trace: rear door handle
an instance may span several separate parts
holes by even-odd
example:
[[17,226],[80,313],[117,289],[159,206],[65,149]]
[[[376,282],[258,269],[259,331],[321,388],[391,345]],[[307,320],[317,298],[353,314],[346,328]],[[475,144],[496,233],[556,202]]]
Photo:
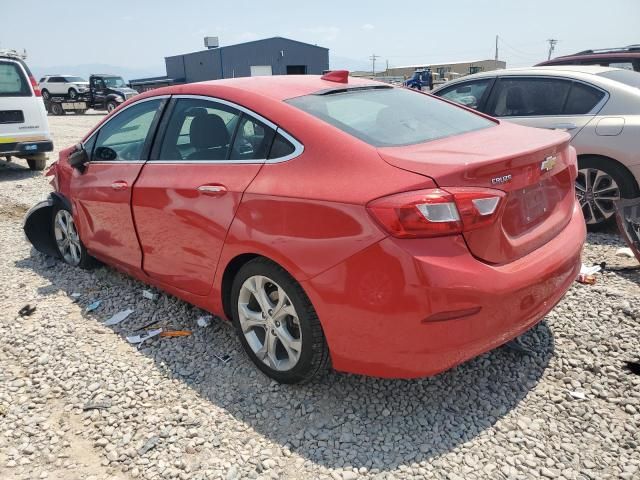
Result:
[[111,184],[111,188],[114,190],[118,191],[125,190],[128,188],[128,183],[124,181],[116,181]]
[[553,126],[554,129],[573,130],[577,128],[577,125],[573,123],[558,123]]
[[218,196],[222,195],[227,192],[227,188],[223,185],[217,184],[206,184],[198,187],[197,190],[201,193],[205,195],[214,196]]

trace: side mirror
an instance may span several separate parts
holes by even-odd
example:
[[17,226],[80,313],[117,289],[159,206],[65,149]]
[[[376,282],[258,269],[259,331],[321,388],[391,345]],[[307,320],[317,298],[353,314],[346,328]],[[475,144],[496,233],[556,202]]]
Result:
[[77,144],[74,152],[70,154],[68,158],[68,162],[72,167],[77,169],[81,171],[84,170],[85,164],[89,162],[89,158],[87,152],[82,144]]
[[117,152],[111,148],[102,146],[103,147],[97,147],[94,152],[94,156],[96,160],[112,161],[117,159]]

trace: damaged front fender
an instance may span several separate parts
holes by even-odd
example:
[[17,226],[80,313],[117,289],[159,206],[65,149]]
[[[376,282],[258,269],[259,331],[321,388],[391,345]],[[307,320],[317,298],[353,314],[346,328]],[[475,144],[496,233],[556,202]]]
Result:
[[53,232],[52,223],[54,208],[58,205],[63,205],[67,203],[65,199],[52,192],[46,200],[40,202],[29,209],[25,216],[23,223],[23,229],[27,238],[34,247],[39,251],[47,255],[58,258],[60,257]]

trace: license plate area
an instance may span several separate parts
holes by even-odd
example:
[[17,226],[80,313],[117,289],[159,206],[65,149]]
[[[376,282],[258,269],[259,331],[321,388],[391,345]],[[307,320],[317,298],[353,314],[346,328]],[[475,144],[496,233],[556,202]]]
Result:
[[542,184],[523,189],[521,198],[523,209],[522,221],[524,225],[529,225],[535,222],[545,215],[548,209],[548,198],[546,194],[545,189]]

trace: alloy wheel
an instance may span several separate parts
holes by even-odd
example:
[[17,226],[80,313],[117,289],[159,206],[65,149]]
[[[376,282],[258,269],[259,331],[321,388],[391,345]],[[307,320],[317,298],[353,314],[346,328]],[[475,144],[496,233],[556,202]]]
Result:
[[595,224],[603,222],[610,218],[615,212],[614,202],[621,199],[620,188],[612,177],[605,171],[594,168],[586,168],[578,170],[578,176],[576,180],[576,194],[587,224]]
[[292,369],[299,361],[302,349],[302,331],[299,318],[295,308],[286,292],[275,282],[266,276],[256,275],[248,278],[241,286],[238,298],[238,313],[241,329],[249,346],[258,359],[271,368],[278,371],[287,371]]
[[81,260],[81,248],[80,239],[75,226],[71,213],[66,210],[61,209],[56,213],[54,221],[54,233],[56,242],[60,253],[68,264],[75,266],[79,265]]

